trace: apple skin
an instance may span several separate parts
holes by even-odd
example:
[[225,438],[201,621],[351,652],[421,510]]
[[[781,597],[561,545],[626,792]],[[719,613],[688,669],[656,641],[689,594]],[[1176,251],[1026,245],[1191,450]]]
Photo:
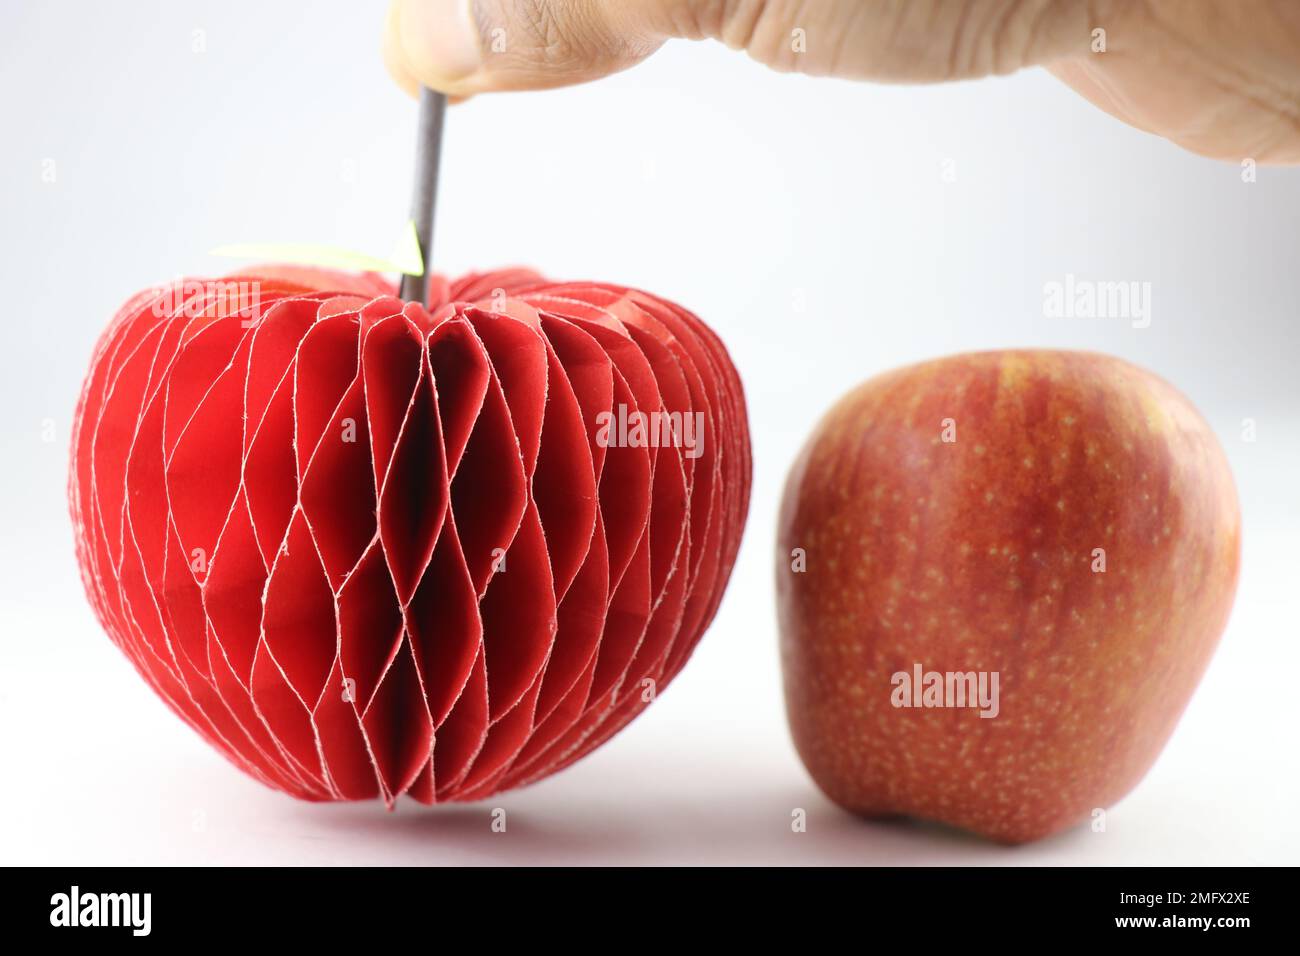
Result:
[[[790,471],[780,512],[776,572],[786,705],[794,743],[813,780],[835,803],[866,817],[901,815],[945,823],[1005,843],[1023,843],[1057,833],[1114,804],[1139,782],[1170,737],[1222,634],[1233,602],[1240,561],[1240,511],[1228,463],[1208,424],[1178,391],[1149,372],[1105,355],[1060,350],[964,353],[875,376],[842,398],[820,422]],[[890,676],[919,662],[929,671],[999,671],[1000,714],[982,719],[974,709],[894,707]],[[792,570],[795,548],[804,549],[806,570]],[[943,441],[945,418],[954,422],[956,441]],[[1104,549],[1105,572],[1095,571],[1097,547]]]

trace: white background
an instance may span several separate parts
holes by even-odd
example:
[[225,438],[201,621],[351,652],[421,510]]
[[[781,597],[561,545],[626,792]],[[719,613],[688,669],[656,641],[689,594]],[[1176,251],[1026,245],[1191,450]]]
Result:
[[[721,612],[682,676],[643,717],[589,759],[532,788],[466,807],[307,805],[261,787],[229,766],[155,699],[96,625],[77,581],[64,496],[68,424],[94,339],[120,302],[136,290],[180,274],[215,274],[232,267],[206,251],[232,241],[312,240],[386,255],[407,217],[415,106],[389,82],[378,57],[381,3],[98,3],[6,3],[0,22],[0,260],[4,278],[0,500],[0,863],[197,863],[710,862],[1207,864],[1300,862],[1300,722],[1296,721],[1300,599],[1300,389],[1296,376],[1300,170],[1260,170],[1257,183],[1243,184],[1238,166],[1201,160],[1100,114],[1044,73],[938,88],[878,87],[773,74],[717,45],[673,43],[638,69],[585,89],[480,98],[449,112],[435,260],[448,273],[524,262],[559,278],[591,278],[642,286],[692,307],[724,336],[747,387],[754,442],[754,495],[743,549]],[[1220,649],[1169,746],[1144,781],[1110,812],[1105,834],[1083,829],[1012,850],[933,826],[862,823],[828,804],[803,773],[785,729],[776,647],[770,550],[783,473],[812,424],[839,394],[869,375],[926,356],[1000,346],[1086,347],[1124,356],[1171,379],[1205,412],[1236,472],[1245,515],[1245,557],[1237,605]],[[1066,277],[1151,282],[1152,324],[1043,317],[1043,284]],[[490,810],[507,809],[507,833],[490,832]],[[792,809],[808,811],[808,833],[791,833]],[[1257,441],[1242,441],[1242,419],[1257,421]],[[55,160],[56,182],[41,181],[46,159]]]

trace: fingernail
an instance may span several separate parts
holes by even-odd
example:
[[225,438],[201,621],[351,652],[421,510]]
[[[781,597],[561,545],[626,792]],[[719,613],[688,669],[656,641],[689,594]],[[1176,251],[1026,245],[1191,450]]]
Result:
[[403,51],[412,70],[421,80],[455,82],[475,72],[481,65],[481,51],[479,35],[471,10],[472,0],[401,0],[398,19]]

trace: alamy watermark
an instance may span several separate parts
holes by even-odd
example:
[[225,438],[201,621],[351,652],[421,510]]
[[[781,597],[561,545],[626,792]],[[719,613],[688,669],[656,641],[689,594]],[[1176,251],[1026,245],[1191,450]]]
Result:
[[229,315],[244,314],[242,325],[249,328],[261,318],[261,282],[257,280],[228,280],[194,280],[180,281],[158,288],[151,307],[155,317],[181,317],[192,319],[205,314]]
[[621,402],[614,411],[600,411],[596,416],[597,431],[596,442],[601,447],[662,448],[671,447],[682,448],[689,459],[699,458],[703,453],[704,413],[699,411],[691,413],[656,411],[648,413],[630,409]]
[[1000,711],[999,696],[1000,675],[998,671],[979,671],[953,672],[925,671],[922,663],[916,662],[912,671],[897,671],[891,677],[891,704],[896,708],[978,708],[980,718],[995,718]]
[[1151,324],[1151,283],[1134,281],[1098,281],[1079,279],[1070,272],[1063,281],[1052,280],[1045,283],[1043,289],[1043,311],[1046,318],[1129,319],[1133,328],[1144,329]]
[[50,925],[56,927],[130,927],[134,936],[148,936],[151,931],[151,893],[83,893],[77,885],[73,885],[68,893],[56,893],[51,898]]

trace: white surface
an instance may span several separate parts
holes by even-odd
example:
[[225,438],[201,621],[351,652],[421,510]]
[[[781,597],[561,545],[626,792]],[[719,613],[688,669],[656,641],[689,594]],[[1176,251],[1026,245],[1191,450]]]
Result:
[[[1300,665],[1300,412],[1297,235],[1300,171],[1265,170],[1245,185],[1236,166],[1197,159],[1101,115],[1044,74],[934,89],[883,88],[770,74],[717,46],[674,44],[639,69],[585,89],[475,100],[450,112],[436,258],[451,273],[525,261],[559,277],[619,280],[674,297],[710,321],[728,343],[748,389],[755,456],[754,496],[744,546],[720,615],[681,677],[647,713],[590,759],[534,787],[463,808],[302,805],[244,778],[165,710],[97,627],[79,589],[63,495],[68,422],[95,335],[126,295],[166,277],[230,268],[204,253],[221,242],[308,239],[386,254],[405,219],[415,108],[388,83],[377,56],[380,4],[279,5],[211,2],[183,4],[8,4],[0,18],[0,257],[6,280],[6,345],[0,358],[3,458],[0,480],[0,740],[0,863],[1117,863],[1300,863],[1300,760],[1294,702]],[[1122,355],[1171,379],[1208,415],[1233,463],[1245,511],[1245,559],[1236,610],[1220,649],[1167,750],[1137,789],[1110,812],[1104,835],[1083,829],[1012,851],[930,826],[863,823],[836,810],[810,784],[791,748],[782,712],[771,579],[772,528],[784,470],[813,422],[839,394],[866,376],[921,357],[1008,344],[1092,348]],[[1042,285],[1065,277],[1152,282],[1153,323],[1043,318]],[[791,833],[792,809],[807,809],[808,833]],[[491,808],[506,808],[507,832],[491,833]],[[1258,441],[1242,442],[1240,421],[1255,418]],[[192,30],[206,30],[207,53],[191,53]],[[40,181],[46,158],[56,160],[57,182]],[[940,178],[946,158],[955,160],[956,182]]]

